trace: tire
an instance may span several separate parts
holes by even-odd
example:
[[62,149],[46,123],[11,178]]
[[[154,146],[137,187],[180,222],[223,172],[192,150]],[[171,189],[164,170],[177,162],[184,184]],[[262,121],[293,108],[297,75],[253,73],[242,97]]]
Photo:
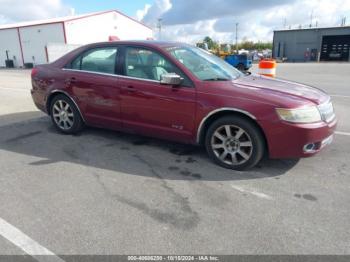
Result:
[[59,95],[55,96],[51,102],[50,107],[50,111],[51,119],[56,129],[61,132],[65,134],[75,134],[81,131],[84,127],[84,123],[79,111],[76,105],[71,99],[64,95]]
[[253,122],[238,116],[229,116],[220,118],[211,124],[206,134],[205,141],[206,149],[210,158],[217,164],[228,169],[239,170],[245,170],[254,167],[263,157],[265,150],[265,141],[263,136],[258,128]]
[[240,64],[237,65],[237,69],[240,71],[244,72],[245,70],[245,66],[244,65],[240,63]]

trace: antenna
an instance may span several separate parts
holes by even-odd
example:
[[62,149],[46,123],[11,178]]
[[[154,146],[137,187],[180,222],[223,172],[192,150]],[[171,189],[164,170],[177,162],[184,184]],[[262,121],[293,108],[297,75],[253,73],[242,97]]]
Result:
[[308,27],[312,28],[313,21],[313,17],[314,11],[313,9],[310,16],[310,26]]

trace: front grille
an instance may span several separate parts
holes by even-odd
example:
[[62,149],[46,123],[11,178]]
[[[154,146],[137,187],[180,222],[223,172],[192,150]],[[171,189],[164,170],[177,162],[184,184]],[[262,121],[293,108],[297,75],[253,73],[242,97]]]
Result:
[[323,122],[324,121],[328,123],[334,120],[335,116],[334,110],[332,102],[328,102],[318,106],[318,108],[320,112]]

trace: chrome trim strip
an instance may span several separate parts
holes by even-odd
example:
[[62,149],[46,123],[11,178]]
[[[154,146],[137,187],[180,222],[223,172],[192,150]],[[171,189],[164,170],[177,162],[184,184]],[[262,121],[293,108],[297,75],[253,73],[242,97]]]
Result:
[[160,81],[148,79],[140,78],[133,77],[121,75],[115,75],[121,78],[129,79],[133,80],[137,80],[151,82],[161,84],[161,82]]
[[[311,154],[317,152],[317,151],[318,150],[314,149],[316,145],[314,143],[311,143],[304,145],[303,150],[303,152],[307,154]],[[307,149],[308,145],[309,146],[312,145],[312,148],[311,149]]]
[[52,95],[53,94],[57,93],[61,93],[65,95],[71,99],[75,105],[78,111],[79,112],[82,119],[85,124],[86,122],[82,113],[81,112],[81,111],[78,105],[74,99],[66,92],[59,89],[54,89],[56,90],[51,91],[48,97]]
[[256,120],[256,117],[250,113],[246,111],[236,108],[231,108],[223,107],[225,108],[220,108],[212,111],[205,116],[202,120],[197,130],[197,134],[196,141],[198,145],[200,142],[200,137],[202,130],[203,127],[207,119],[213,115],[219,112],[224,111],[229,111],[242,113],[246,115],[254,120]]
[[115,77],[128,79],[144,81],[156,83],[159,83],[160,85],[160,81],[148,79],[132,77],[128,76],[121,75],[97,72],[82,70],[70,69],[66,68],[62,68],[62,70],[66,71],[79,72],[83,73],[94,74],[106,76],[110,76]]
[[113,74],[98,72],[97,72],[82,70],[70,69],[66,68],[62,68],[63,71],[68,71],[77,72],[84,73],[95,74],[99,75],[110,76],[116,77],[119,75]]

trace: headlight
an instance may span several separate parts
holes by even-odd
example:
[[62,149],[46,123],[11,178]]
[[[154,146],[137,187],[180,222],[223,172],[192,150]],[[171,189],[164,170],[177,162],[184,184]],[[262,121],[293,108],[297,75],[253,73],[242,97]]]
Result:
[[335,119],[335,115],[333,106],[332,102],[328,102],[320,105],[318,107],[319,110],[323,120],[328,123],[334,120]]
[[284,109],[280,108],[276,109],[277,113],[281,119],[289,122],[298,123],[310,123],[322,121],[322,119],[319,111],[317,107],[316,106],[313,106],[309,107],[294,109]]

